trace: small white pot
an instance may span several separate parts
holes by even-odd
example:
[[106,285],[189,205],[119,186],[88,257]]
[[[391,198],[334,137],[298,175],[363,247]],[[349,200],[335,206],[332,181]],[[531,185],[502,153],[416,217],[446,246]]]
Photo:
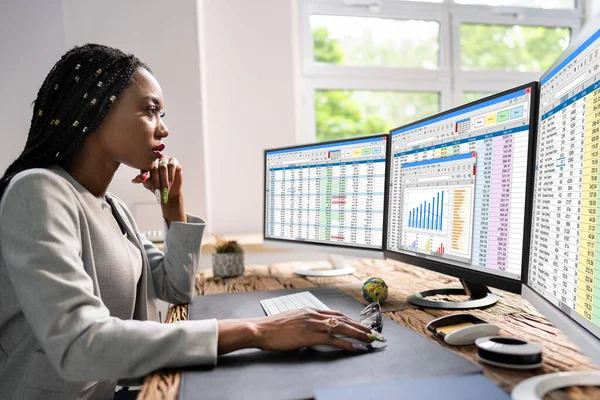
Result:
[[224,277],[233,277],[241,275],[244,273],[244,252],[240,253],[216,253],[212,255],[213,261],[212,265],[213,271],[213,276]]

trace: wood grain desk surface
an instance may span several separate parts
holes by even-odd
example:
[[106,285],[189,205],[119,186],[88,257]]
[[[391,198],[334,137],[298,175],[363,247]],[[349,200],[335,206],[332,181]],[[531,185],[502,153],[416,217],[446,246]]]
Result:
[[[460,286],[457,279],[395,261],[365,259],[354,262],[356,272],[352,275],[337,277],[302,277],[293,273],[293,264],[278,264],[267,266],[250,265],[243,276],[227,279],[213,278],[211,270],[201,271],[198,275],[195,288],[196,295],[203,295],[314,287],[319,286],[335,286],[365,304],[361,291],[362,284],[368,277],[377,276],[385,280],[389,288],[388,298],[381,307],[385,315],[398,323],[463,356],[482,366],[485,375],[509,393],[516,384],[529,377],[552,372],[578,370],[598,370],[597,366],[531,305],[519,296],[499,290],[491,289],[500,298],[497,304],[484,310],[468,310],[473,314],[500,327],[500,335],[533,341],[543,346],[543,364],[541,368],[529,371],[511,370],[493,367],[476,361],[476,345],[462,346],[449,346],[435,338],[425,327],[428,322],[441,316],[456,313],[458,311],[419,309],[406,301],[408,295],[425,290]],[[138,399],[176,399],[181,377],[178,370],[161,370],[146,377]],[[550,393],[545,399],[600,399],[600,388],[578,387]],[[188,305],[170,307],[167,317],[167,323],[187,319]],[[439,296],[440,300],[457,300],[462,296],[448,297]]]

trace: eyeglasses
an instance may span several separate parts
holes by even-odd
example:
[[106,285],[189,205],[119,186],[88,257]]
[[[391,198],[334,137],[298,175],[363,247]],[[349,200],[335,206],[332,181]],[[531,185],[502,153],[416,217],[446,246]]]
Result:
[[365,326],[380,333],[382,332],[383,326],[381,307],[379,302],[373,302],[363,309],[360,314],[359,314],[361,318],[359,322],[364,326]]

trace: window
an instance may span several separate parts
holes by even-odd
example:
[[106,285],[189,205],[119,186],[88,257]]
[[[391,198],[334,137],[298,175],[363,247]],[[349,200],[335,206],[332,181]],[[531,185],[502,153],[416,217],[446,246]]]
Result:
[[425,92],[372,91],[360,90],[316,90],[315,97],[317,140],[322,141],[389,132],[393,128],[426,117],[439,111],[439,93]]
[[538,79],[568,45],[572,36],[580,29],[583,14],[581,1],[561,0],[373,0],[368,3],[350,0],[300,0],[299,19],[303,85],[301,108],[300,142],[322,141],[383,132],[467,102]]
[[316,15],[311,15],[310,22],[313,39],[313,61],[342,65],[437,69],[439,65],[439,23],[435,21],[403,20],[366,17],[355,17]]
[[570,29],[538,26],[470,24],[461,24],[460,31],[460,43],[461,69],[491,69],[523,72],[528,71],[542,72],[548,68],[568,46],[570,37]]

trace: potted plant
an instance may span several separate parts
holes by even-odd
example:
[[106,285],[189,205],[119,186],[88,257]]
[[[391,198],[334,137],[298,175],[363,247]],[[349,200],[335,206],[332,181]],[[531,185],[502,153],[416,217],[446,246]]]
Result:
[[234,240],[227,240],[220,236],[216,236],[215,254],[213,254],[213,275],[220,277],[233,277],[241,275],[244,273],[244,252],[240,245]]

